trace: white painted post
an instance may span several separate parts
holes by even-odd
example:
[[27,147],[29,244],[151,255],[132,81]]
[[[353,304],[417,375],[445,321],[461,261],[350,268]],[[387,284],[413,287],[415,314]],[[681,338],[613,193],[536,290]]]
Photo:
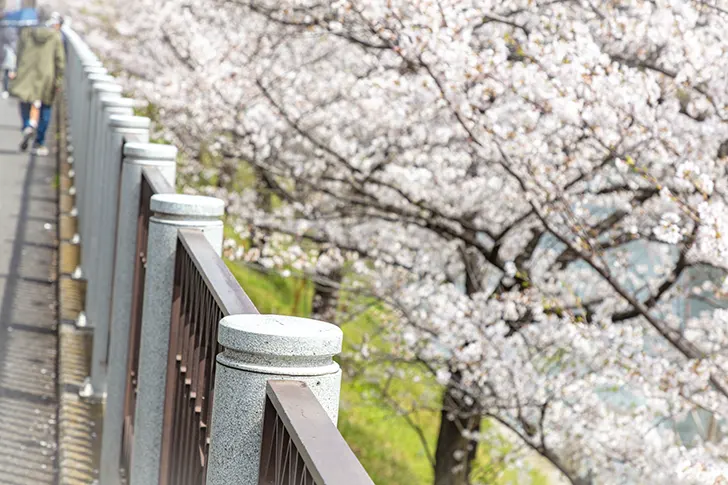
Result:
[[270,315],[232,315],[222,319],[218,331],[218,341],[225,349],[217,356],[210,447],[208,459],[207,485],[257,484],[258,480],[266,386],[268,380],[296,380],[306,382],[335,425],[337,421],[342,371],[332,358],[341,351],[343,334],[339,328],[329,323],[304,318]]
[[93,162],[95,178],[105,181],[103,185],[105,189],[96,199],[96,205],[90,212],[94,230],[89,232],[84,243],[90,247],[89,253],[87,276],[88,281],[86,303],[86,317],[94,329],[91,365],[91,377],[86,379],[80,393],[84,398],[102,399],[106,390],[106,373],[109,327],[111,307],[110,301],[114,263],[114,247],[116,240],[116,221],[122,157],[122,148],[124,141],[146,143],[150,140],[148,132],[150,120],[144,117],[113,115],[109,119],[105,141],[99,144],[98,159]]
[[160,473],[161,443],[163,424],[163,414],[167,369],[175,257],[177,245],[177,232],[179,228],[199,228],[219,255],[222,249],[223,224],[220,218],[224,213],[224,202],[218,198],[175,194],[164,194],[152,196],[150,208],[153,214],[150,219],[147,254],[147,263],[143,304],[138,389],[135,413],[134,436],[131,465],[130,485],[157,485]]
[[168,145],[133,143],[125,143],[124,148],[124,156],[121,178],[118,220],[116,234],[116,251],[113,278],[111,325],[109,344],[107,387],[107,396],[102,430],[100,481],[106,485],[116,485],[120,483],[119,468],[123,427],[129,342],[134,271],[137,255],[136,236],[141,188],[142,171],[144,167],[157,167],[171,186],[175,185],[177,147]]

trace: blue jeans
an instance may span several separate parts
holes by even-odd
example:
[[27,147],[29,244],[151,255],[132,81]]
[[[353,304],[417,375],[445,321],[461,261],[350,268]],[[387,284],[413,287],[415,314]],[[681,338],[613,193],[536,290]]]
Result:
[[9,77],[10,71],[4,68],[3,73],[3,91],[5,92],[9,91],[9,81],[10,81]]
[[[50,123],[52,106],[43,104],[42,103],[40,111],[40,117],[36,133],[35,145],[44,145],[47,129]],[[24,129],[30,126],[30,119],[31,103],[23,102],[20,104],[21,116],[23,123],[23,129]]]

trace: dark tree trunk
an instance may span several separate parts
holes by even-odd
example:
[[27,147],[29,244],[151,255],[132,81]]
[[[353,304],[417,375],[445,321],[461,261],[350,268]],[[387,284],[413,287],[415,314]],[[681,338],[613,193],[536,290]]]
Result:
[[[472,409],[453,397],[450,392],[452,388],[448,385],[443,398],[440,426],[435,456],[434,485],[469,485],[469,478],[472,466],[472,462],[476,455],[478,442],[469,439],[463,436],[463,431],[466,430],[475,432],[479,431],[481,418],[479,413],[472,413]],[[460,410],[462,415],[460,417],[457,410]]]
[[257,191],[256,203],[259,208],[268,212],[273,212],[272,191],[270,190],[270,186],[261,180],[258,184]]
[[268,173],[266,171],[254,166],[255,172],[257,176],[257,182],[256,186],[257,194],[257,203],[258,207],[268,212],[272,212],[273,208],[273,194],[283,195],[278,188],[274,178]]
[[[452,392],[461,377],[455,372],[449,385],[444,389],[439,433],[436,447],[435,460],[434,485],[469,485],[472,462],[476,455],[478,442],[467,439],[463,435],[463,430],[479,431],[481,418],[480,414],[473,412],[473,408],[455,397]],[[480,287],[478,276],[474,270],[477,266],[477,259],[469,255],[467,249],[462,252],[463,262],[465,266],[465,291],[467,295],[472,295],[478,291]],[[454,419],[448,419],[451,414]]]
[[217,188],[232,188],[235,177],[237,170],[236,165],[234,161],[224,161],[218,169],[218,173]]
[[323,276],[322,280],[316,280],[314,283],[314,293],[312,307],[312,317],[323,321],[333,322],[338,301],[338,289],[343,277],[342,271],[338,269],[328,274]]

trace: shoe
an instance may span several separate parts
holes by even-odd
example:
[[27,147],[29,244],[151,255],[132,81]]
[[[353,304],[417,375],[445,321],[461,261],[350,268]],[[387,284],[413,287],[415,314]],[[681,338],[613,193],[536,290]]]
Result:
[[9,92],[5,91],[3,91],[1,95],[2,99],[8,99],[9,97]]
[[49,150],[46,146],[40,145],[38,145],[33,147],[32,153],[37,156],[48,156],[49,154]]
[[28,147],[30,140],[33,136],[35,129],[31,126],[28,127],[24,128],[22,132],[23,138],[20,147],[21,151],[26,151]]

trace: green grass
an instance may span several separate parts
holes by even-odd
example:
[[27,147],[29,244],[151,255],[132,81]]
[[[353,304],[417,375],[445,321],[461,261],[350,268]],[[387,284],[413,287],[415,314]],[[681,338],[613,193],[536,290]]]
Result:
[[376,484],[417,484],[432,483],[432,469],[428,462],[416,433],[407,423],[390,408],[376,404],[362,395],[366,393],[366,385],[356,379],[344,381],[342,391],[339,424],[340,431]]
[[[146,117],[150,119],[152,128],[161,124],[161,116],[159,107],[152,103],[148,103],[142,107],[134,107],[134,115],[137,116]],[[150,143],[159,144],[165,144],[169,142],[163,138],[157,137],[150,137]],[[134,97],[130,94],[124,94],[128,97]],[[154,130],[150,130],[151,133]]]
[[146,103],[146,105],[139,107],[134,107],[134,112],[135,116],[142,116],[146,117],[150,119],[151,123],[155,124],[159,124],[161,120],[160,110],[158,106],[153,103]]
[[312,286],[308,281],[295,278],[285,278],[277,275],[265,274],[243,266],[237,263],[228,261],[228,266],[246,293],[261,313],[270,314],[293,315],[310,315],[313,290]]

